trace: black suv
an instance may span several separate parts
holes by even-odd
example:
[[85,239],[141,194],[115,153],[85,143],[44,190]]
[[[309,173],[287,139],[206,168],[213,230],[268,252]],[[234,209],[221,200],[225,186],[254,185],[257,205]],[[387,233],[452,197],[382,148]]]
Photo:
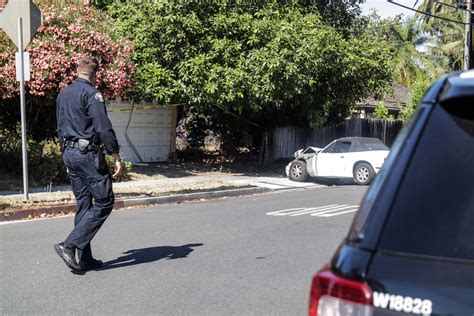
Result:
[[445,76],[434,83],[424,97],[413,119],[401,131],[382,169],[364,197],[347,236],[329,264],[314,276],[311,290],[309,315],[397,315],[405,313],[427,315],[474,315],[474,70]]

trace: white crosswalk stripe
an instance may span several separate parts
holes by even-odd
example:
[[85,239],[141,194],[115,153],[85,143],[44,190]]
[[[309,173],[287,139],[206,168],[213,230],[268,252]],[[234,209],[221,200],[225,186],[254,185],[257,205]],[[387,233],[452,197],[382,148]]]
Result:
[[336,216],[356,212],[360,206],[356,205],[334,204],[322,206],[314,207],[307,207],[293,208],[275,211],[267,212],[266,215],[275,216],[295,216],[308,215],[318,217],[323,217],[323,218]]
[[358,206],[355,206],[357,207],[346,211],[335,213],[328,214],[314,215],[312,213],[312,216],[327,217],[331,217],[344,214],[356,212],[358,210]]
[[[330,210],[319,211],[319,212],[310,214],[311,216],[328,217],[334,214],[342,214],[348,212],[350,212],[346,209],[350,209],[350,211],[354,211],[354,209],[357,210],[357,206],[351,205],[352,206],[345,205],[341,205],[339,206]],[[343,211],[344,212],[339,212],[339,211]]]
[[288,189],[306,188],[313,187],[325,187],[324,185],[318,184],[314,182],[298,182],[292,181],[287,178],[281,177],[257,177],[250,180],[248,178],[242,179],[238,179],[231,182],[238,184],[250,184],[254,186],[268,188],[273,190]]
[[305,209],[301,211],[290,213],[292,214],[287,214],[290,216],[299,216],[309,214],[317,213],[326,211],[338,208],[338,205],[327,205],[329,206],[318,207]]

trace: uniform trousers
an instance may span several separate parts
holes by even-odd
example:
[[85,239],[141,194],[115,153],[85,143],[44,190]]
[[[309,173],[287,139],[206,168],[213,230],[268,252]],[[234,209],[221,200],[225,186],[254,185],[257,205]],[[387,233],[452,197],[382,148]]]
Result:
[[112,189],[112,180],[108,169],[97,170],[95,167],[93,152],[81,153],[77,148],[69,147],[64,149],[63,158],[64,162],[68,170],[72,190],[76,199],[76,204],[75,227],[64,242],[66,246],[73,246],[77,248],[79,262],[87,261],[93,258],[92,257],[90,242],[103,224],[111,212],[114,204],[114,195]]

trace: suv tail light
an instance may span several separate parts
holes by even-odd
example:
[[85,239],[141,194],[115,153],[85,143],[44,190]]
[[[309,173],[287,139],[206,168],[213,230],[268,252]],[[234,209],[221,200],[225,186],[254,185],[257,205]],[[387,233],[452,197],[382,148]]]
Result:
[[340,316],[344,315],[351,316],[368,316],[372,315],[372,291],[366,283],[345,279],[338,276],[332,273],[329,268],[325,267],[324,269],[316,274],[313,279],[310,296],[309,313],[310,316]]

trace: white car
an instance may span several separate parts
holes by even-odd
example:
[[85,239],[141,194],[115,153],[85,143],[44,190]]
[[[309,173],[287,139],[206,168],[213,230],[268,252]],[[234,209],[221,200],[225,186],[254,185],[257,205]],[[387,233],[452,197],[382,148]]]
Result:
[[353,178],[356,183],[362,185],[368,185],[382,166],[389,152],[389,148],[376,138],[352,137],[346,137],[344,138],[336,139],[324,148],[310,147],[304,150],[300,149],[294,155],[295,159],[286,166],[285,171],[287,176],[294,181],[305,181],[308,175],[312,177],[333,178]]

